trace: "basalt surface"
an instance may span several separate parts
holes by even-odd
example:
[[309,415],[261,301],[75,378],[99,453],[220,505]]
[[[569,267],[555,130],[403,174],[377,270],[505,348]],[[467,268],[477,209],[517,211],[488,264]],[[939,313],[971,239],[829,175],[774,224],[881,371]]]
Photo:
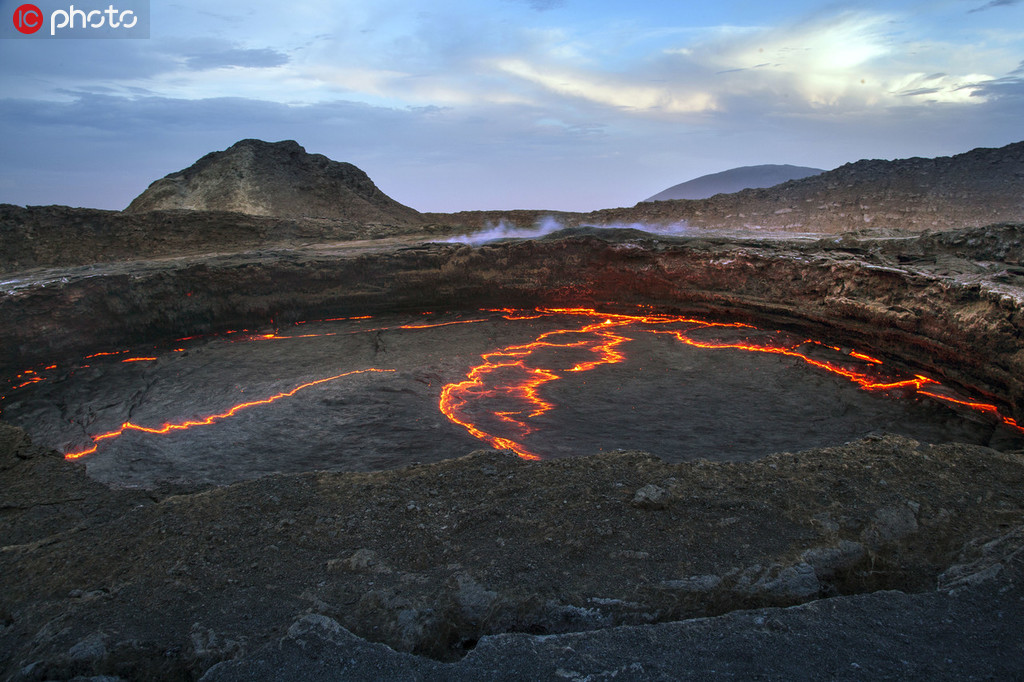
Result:
[[104,353],[67,367],[51,366],[29,374],[3,397],[4,420],[29,432],[35,442],[86,462],[88,476],[109,485],[158,488],[168,483],[225,485],[274,473],[300,473],[313,470],[374,471],[443,460],[486,444],[532,458],[557,458],[625,449],[646,451],[666,461],[751,461],[775,452],[826,446],[887,432],[926,442],[962,442],[1004,449],[1024,448],[1024,431],[998,418],[994,406],[967,408],[972,397],[914,375],[894,373],[880,360],[852,350],[769,330],[661,314],[623,315],[577,308],[474,311],[470,314],[388,315],[303,323],[277,333],[244,333],[184,340],[175,349]]
[[[503,452],[452,448],[452,459],[388,471],[278,474],[223,487],[108,488],[86,476],[82,466],[32,444],[21,430],[0,425],[0,665],[10,679],[65,679],[80,675],[113,675],[128,679],[379,677],[487,679],[500,675],[647,678],[725,674],[835,678],[1012,676],[1022,669],[1024,462],[1018,452],[884,436],[743,462],[675,462],[627,452],[529,463]],[[431,309],[470,310],[491,306],[588,305],[615,312],[650,306],[819,335],[866,350],[907,371],[924,371],[985,398],[1019,420],[1023,408],[1021,225],[1005,225],[921,236],[869,232],[825,239],[762,239],[751,236],[667,238],[629,231],[573,230],[542,240],[470,246],[401,240],[216,254],[203,257],[11,272],[0,303],[3,376],[117,347],[168,344],[181,337],[245,327],[280,331],[298,320]],[[714,653],[702,661],[683,655],[680,640]]]

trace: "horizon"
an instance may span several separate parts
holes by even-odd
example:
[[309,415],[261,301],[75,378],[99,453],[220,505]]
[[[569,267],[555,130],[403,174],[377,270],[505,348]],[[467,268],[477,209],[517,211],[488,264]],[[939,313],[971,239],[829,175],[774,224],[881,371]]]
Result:
[[[212,11],[194,0],[152,8],[149,39],[1,40],[0,113],[7,133],[0,138],[0,202],[21,205],[63,205],[120,210],[155,181],[246,138],[296,141],[309,152],[357,165],[390,197],[421,212],[521,209],[582,212],[631,205],[679,183],[740,167],[773,164],[831,169],[860,160],[948,156],[1020,142],[1019,122],[1024,112],[1024,33],[1006,27],[1024,25],[1022,0],[946,0],[942,2],[830,3],[791,0],[765,8],[742,0],[695,8],[661,1],[625,8],[614,3],[565,0],[446,0],[426,8],[401,0],[374,5],[309,1],[291,4],[287,13],[229,0]],[[18,2],[0,0],[5,24]]]

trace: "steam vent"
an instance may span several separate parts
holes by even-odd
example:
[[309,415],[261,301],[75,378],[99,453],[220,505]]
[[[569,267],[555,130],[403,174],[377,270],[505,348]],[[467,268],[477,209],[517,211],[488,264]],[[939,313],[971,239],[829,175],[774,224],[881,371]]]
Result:
[[0,205],[0,669],[4,679],[362,680],[617,679],[1015,679],[1024,674],[1024,177],[1024,142],[937,159],[867,160],[774,185],[695,199],[656,200],[583,214],[534,210],[421,213],[388,197],[358,167],[306,152],[298,143],[245,140],[156,181],[123,211]]

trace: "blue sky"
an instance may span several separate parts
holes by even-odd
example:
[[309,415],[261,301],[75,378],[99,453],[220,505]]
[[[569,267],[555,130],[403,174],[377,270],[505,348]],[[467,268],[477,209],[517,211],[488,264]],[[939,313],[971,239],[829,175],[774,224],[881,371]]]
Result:
[[[295,139],[309,151],[358,165],[391,197],[422,211],[529,208],[583,210],[628,205],[692,177],[743,165],[782,163],[830,168],[859,159],[946,155],[1024,140],[1024,0],[824,3],[807,1],[627,2],[562,0],[302,1],[280,3],[153,0],[149,40],[0,40],[0,202],[122,208],[152,181],[244,138]],[[3,22],[21,1],[1,0]]]

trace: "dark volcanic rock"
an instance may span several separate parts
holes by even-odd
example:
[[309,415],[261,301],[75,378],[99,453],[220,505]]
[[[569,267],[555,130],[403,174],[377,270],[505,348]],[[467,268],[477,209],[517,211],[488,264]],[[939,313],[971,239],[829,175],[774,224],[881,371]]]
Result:
[[37,267],[72,266],[128,261],[146,258],[177,257],[223,251],[379,238],[424,231],[421,226],[414,224],[378,224],[326,218],[280,218],[222,211],[178,210],[158,210],[136,213],[57,206],[18,206],[0,203],[0,272],[13,272]]
[[118,517],[137,504],[152,503],[149,494],[140,492],[114,491],[86,477],[84,466],[69,464],[58,453],[33,445],[27,435],[19,429],[0,422],[0,533],[0,547],[35,542],[55,534]]
[[[246,139],[224,152],[209,154],[193,166],[156,182],[124,212],[51,206],[34,208],[0,204],[0,273],[38,267],[79,265],[136,259],[416,234],[458,234],[501,223],[529,228],[549,217],[566,227],[686,224],[715,230],[756,229],[832,233],[874,229],[879,235],[888,232],[950,231],[1024,219],[1024,142],[997,149],[980,149],[950,158],[857,162],[820,175],[771,187],[712,197],[708,199],[643,202],[635,206],[580,213],[534,210],[420,214],[389,199],[356,167],[306,153],[295,142],[267,143]],[[954,253],[959,245],[978,251],[972,244],[948,242],[955,237],[936,237],[935,250]]]
[[168,175],[155,182],[129,205],[126,211],[132,213],[173,209],[226,211],[283,218],[328,218],[359,222],[401,225],[420,224],[420,215],[415,210],[398,203],[379,190],[364,172],[352,164],[333,161],[322,155],[308,153],[294,140],[271,143],[247,138],[224,151],[210,153],[188,168]]
[[[126,493],[96,488],[90,499],[112,506],[74,525],[0,548],[0,672],[14,679],[66,679],[79,675],[118,675],[126,679],[194,678],[220,661],[239,661],[210,672],[210,679],[328,679],[339,675],[413,678],[426,672],[485,679],[507,676],[542,679],[564,670],[608,671],[638,661],[665,677],[660,657],[696,673],[720,667],[749,675],[757,665],[802,677],[801,671],[820,670],[823,677],[867,671],[921,673],[950,667],[974,674],[1019,669],[1023,655],[1016,638],[1024,613],[1020,584],[1024,498],[1024,461],[1017,455],[964,445],[927,446],[902,438],[880,436],[839,447],[779,454],[751,463],[666,463],[636,452],[530,463],[497,451],[385,472],[281,475],[133,506],[115,504]],[[53,468],[5,472],[0,484],[15,477],[42,492],[58,477],[85,479],[80,468],[56,460]],[[912,516],[915,527],[853,552],[895,509]],[[658,508],[636,507],[637,492],[660,488]],[[795,651],[804,641],[809,656],[752,658],[776,648]],[[392,649],[453,662],[479,642],[481,646],[457,665],[396,655]],[[0,440],[0,462],[18,456],[19,439]],[[6,538],[19,519],[2,515],[0,529]],[[828,641],[852,643],[838,658]],[[693,657],[704,643],[711,647],[712,659]],[[647,670],[622,669],[633,680]],[[348,633],[391,647],[371,646]]]
[[[928,445],[890,435],[744,463],[667,463],[636,452],[532,463],[495,451],[387,472],[278,475],[200,492],[111,490],[87,479],[80,468],[34,446],[18,430],[0,426],[0,677],[33,680],[106,675],[129,679],[373,679],[611,678],[698,679],[718,676],[841,679],[1012,678],[1023,670],[1021,562],[1024,555],[1024,462],[1020,454],[957,444]],[[650,237],[622,230],[471,248],[455,244],[285,248],[19,274],[0,291],[0,362],[6,379],[31,365],[142,342],[156,343],[195,333],[288,324],[299,319],[418,308],[577,304],[634,310],[639,305],[769,323],[775,328],[829,332],[829,337],[977,391],[1024,414],[1024,293],[1020,225],[1001,224],[940,234],[852,234],[820,241]],[[125,214],[118,224],[101,211],[73,229],[121,225],[185,213]],[[284,223],[275,217],[241,216],[240,231]],[[30,222],[48,212],[3,207]],[[678,202],[650,204],[651,216]]]
[[703,200],[663,202],[598,212],[589,217],[607,222],[625,222],[631,210],[633,220],[659,222],[686,220],[690,225],[708,228],[754,228],[837,233],[865,227],[879,227],[909,230],[943,230],[985,225],[1001,221],[1018,221],[1024,218],[1024,141],[996,149],[977,149],[956,156],[931,159],[861,160],[821,174],[766,189],[753,189]]
[[450,664],[410,656],[354,636],[330,618],[315,614],[298,619],[283,638],[237,660],[217,664],[202,677],[202,682],[247,682],[251,680],[376,680],[477,681],[502,679],[639,680],[781,679],[798,680],[1016,679],[1024,663],[1017,633],[1002,624],[1024,620],[1024,603],[1021,599],[1021,569],[1019,561],[1013,570],[1013,587],[988,585],[956,594],[887,592],[818,601],[796,607],[749,610],[717,617],[645,626],[628,626],[542,637],[519,634],[485,635],[468,657]]

